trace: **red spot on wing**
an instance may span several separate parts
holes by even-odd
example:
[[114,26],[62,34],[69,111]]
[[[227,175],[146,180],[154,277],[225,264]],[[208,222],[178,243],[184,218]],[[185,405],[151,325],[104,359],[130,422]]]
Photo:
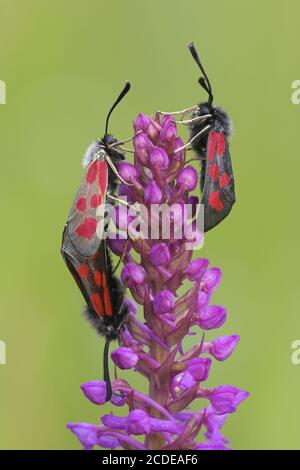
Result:
[[218,165],[215,163],[212,164],[211,163],[208,169],[209,176],[214,180],[216,180],[217,179],[219,174]]
[[97,194],[93,194],[90,199],[90,206],[93,208],[97,208],[100,204],[102,200],[102,199],[101,195]]
[[226,173],[222,173],[222,174],[219,179],[219,183],[221,187],[227,186],[229,184],[230,180],[230,178],[228,174]]
[[92,293],[90,297],[91,302],[94,309],[99,316],[103,316],[104,314],[103,304],[102,301],[101,297],[99,293]]
[[100,286],[101,284],[101,273],[99,271],[95,271],[94,274],[94,279],[97,286]]
[[77,271],[79,275],[82,279],[87,278],[89,273],[89,268],[87,264],[83,264],[77,267]]
[[222,201],[220,198],[219,191],[215,191],[209,194],[208,204],[216,211],[219,212],[221,212],[224,206]]
[[90,166],[87,172],[86,179],[86,180],[88,184],[92,184],[95,181],[97,173],[98,165],[99,161],[97,160],[98,161],[94,161]]
[[100,160],[98,163],[98,169],[97,167],[98,177],[98,181],[100,192],[105,200],[107,188],[108,168],[106,160]]
[[211,131],[209,135],[208,144],[208,155],[207,157],[209,161],[213,160],[215,156],[216,147],[217,143],[217,134],[215,131]]
[[110,295],[109,291],[107,287],[107,281],[106,274],[104,273],[102,273],[102,285],[104,296],[105,310],[105,314],[108,316],[112,316],[112,308],[111,304]]
[[217,152],[218,156],[223,156],[225,151],[225,146],[226,146],[224,134],[221,132],[220,131],[217,135]]
[[78,226],[76,230],[76,234],[80,237],[86,238],[90,241],[92,239],[96,231],[97,225],[97,220],[93,217],[89,217],[85,218],[82,224]]
[[86,209],[86,198],[84,197],[82,197],[77,200],[76,207],[79,211],[84,212]]

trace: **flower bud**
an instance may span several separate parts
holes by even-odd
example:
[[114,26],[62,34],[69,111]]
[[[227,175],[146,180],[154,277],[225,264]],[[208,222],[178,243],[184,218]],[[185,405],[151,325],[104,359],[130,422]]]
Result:
[[202,282],[204,285],[205,290],[209,293],[212,293],[218,286],[220,282],[222,276],[222,272],[219,268],[215,267],[208,269],[204,274],[202,278]]
[[172,311],[174,307],[174,298],[172,293],[168,290],[163,290],[158,293],[155,296],[153,300],[153,310],[155,314],[161,314],[168,313],[172,312]]
[[201,311],[199,325],[204,330],[209,330],[218,328],[223,325],[226,320],[227,313],[225,308],[221,306],[210,306]]
[[176,138],[177,133],[176,124],[173,117],[170,116],[169,119],[164,119],[167,117],[165,116],[162,122],[163,127],[162,128],[160,132],[160,138],[163,143],[168,143],[172,142],[173,139]]
[[171,256],[170,257],[170,252],[168,246],[164,243],[158,243],[154,245],[153,245],[151,249],[149,257],[153,266],[162,266],[167,264],[170,260]]
[[[95,380],[88,382],[81,385],[81,388],[85,396],[93,403],[97,405],[101,405],[105,404],[106,400],[106,384],[104,381]],[[113,394],[110,401],[116,406],[123,406],[126,399],[126,395]]]
[[87,423],[71,423],[66,426],[77,436],[77,437],[83,446],[85,450],[91,450],[94,446],[98,444],[98,438],[99,426]]
[[198,258],[200,259],[196,259],[191,262],[186,270],[187,276],[190,281],[200,281],[205,271],[209,264],[209,260],[205,258]]
[[177,178],[177,183],[182,186],[188,191],[192,191],[196,188],[198,180],[198,175],[196,170],[191,166],[189,166],[182,169]]
[[111,357],[116,366],[123,370],[127,369],[131,369],[135,367],[139,360],[139,358],[137,354],[131,349],[126,347],[120,347],[118,348],[112,352]]
[[137,171],[135,167],[131,164],[126,162],[121,162],[118,166],[118,172],[123,179],[128,183],[134,183],[137,179]]
[[135,151],[136,156],[140,162],[145,166],[148,162],[149,158],[149,154],[152,146],[151,142],[146,133],[141,133],[136,135],[135,136],[133,140]]
[[150,433],[151,425],[150,418],[146,412],[142,410],[137,409],[132,411],[131,411],[128,416],[127,425],[127,430],[128,434],[141,435]]
[[200,382],[207,380],[209,373],[211,365],[211,359],[207,358],[196,358],[189,360],[186,365],[186,369],[193,377],[195,381]]
[[249,396],[248,392],[241,390],[233,386],[227,385],[223,385],[218,387],[213,390],[210,395],[210,400],[216,414],[232,413],[236,411],[237,406]]
[[150,157],[150,163],[152,167],[155,167],[160,169],[163,170],[167,169],[169,164],[169,160],[168,156],[166,152],[163,148],[160,147],[156,147],[151,150]]
[[234,335],[230,336],[224,336],[217,338],[210,343],[210,352],[217,360],[222,361],[226,360],[232,353],[237,345],[240,339],[238,335]]
[[134,122],[134,128],[136,132],[140,131],[147,132],[148,127],[150,122],[150,118],[146,115],[144,113],[140,113],[137,117]]
[[134,263],[130,262],[125,265],[122,270],[121,275],[121,279],[122,281],[127,287],[132,288],[136,286],[138,284],[142,284],[144,281],[145,277],[145,273],[142,267]]
[[144,195],[145,201],[151,204],[158,204],[161,202],[162,198],[162,194],[161,190],[157,184],[153,179],[145,188],[144,191]]

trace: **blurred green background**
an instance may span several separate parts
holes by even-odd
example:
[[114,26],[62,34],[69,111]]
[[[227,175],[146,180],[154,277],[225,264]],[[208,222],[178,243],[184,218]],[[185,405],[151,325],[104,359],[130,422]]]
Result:
[[[291,82],[300,78],[299,39],[300,2],[217,0],[211,3],[200,0],[105,1],[89,0],[0,0],[0,77],[7,85],[7,104],[0,105],[1,199],[1,300],[0,337],[7,345],[7,365],[0,365],[0,448],[75,449],[80,447],[75,438],[64,426],[69,421],[98,421],[101,414],[110,410],[109,405],[101,409],[89,403],[82,395],[79,384],[99,377],[102,345],[81,315],[83,300],[59,254],[61,233],[82,173],[80,160],[88,144],[103,133],[105,114],[127,78],[132,81],[133,89],[112,117],[111,128],[114,134],[125,138],[131,134],[131,122],[137,113],[181,109],[202,100],[204,95],[197,83],[199,73],[185,46],[191,40],[195,41],[213,84],[216,101],[232,114],[236,132],[231,142],[238,201],[230,217],[207,236],[203,255],[222,268],[225,276],[213,300],[228,307],[228,320],[220,334],[241,334],[241,341],[233,356],[225,363],[215,363],[209,385],[228,383],[250,390],[251,396],[229,420],[224,429],[235,449],[300,449],[300,367],[291,363],[291,342],[300,338],[299,245],[300,225],[298,215],[300,160],[298,147],[300,107],[291,103]],[[137,386],[137,373],[129,376]]]

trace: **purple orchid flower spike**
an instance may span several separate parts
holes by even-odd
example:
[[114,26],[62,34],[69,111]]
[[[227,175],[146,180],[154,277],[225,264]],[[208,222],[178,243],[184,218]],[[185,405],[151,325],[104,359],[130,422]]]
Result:
[[[191,203],[194,216],[198,198],[191,194],[198,185],[198,172],[191,166],[185,166],[185,149],[175,152],[184,145],[177,133],[175,120],[170,116],[147,116],[140,113],[134,123],[134,165],[122,163],[117,167],[123,179],[131,185],[120,185],[120,197],[125,195],[130,205],[138,204],[146,209],[147,215],[154,206],[163,204],[171,210],[163,219],[155,216],[142,221],[140,225],[147,229],[148,236],[140,237],[130,236],[139,230],[130,231],[129,226],[135,218],[121,205],[116,212],[115,225],[123,233],[109,242],[110,249],[118,256],[124,255],[121,280],[143,313],[143,318],[138,316],[136,307],[128,300],[129,314],[119,336],[119,345],[111,354],[112,360],[126,378],[126,369],[131,369],[148,381],[148,395],[141,393],[124,379],[117,379],[112,382],[111,406],[118,407],[128,406],[128,416],[118,416],[116,407],[112,413],[102,416],[100,424],[76,423],[67,425],[87,450],[96,447],[114,449],[121,448],[135,450],[185,450],[225,450],[230,448],[221,431],[226,420],[248,396],[248,392],[227,384],[211,388],[209,384],[210,371],[216,361],[224,361],[230,357],[239,341],[239,335],[221,336],[206,342],[204,332],[220,328],[226,320],[227,312],[223,306],[213,304],[211,299],[221,280],[221,270],[217,267],[209,267],[209,260],[205,258],[192,259],[193,251],[187,248],[187,242],[191,234],[195,243],[203,238],[203,234],[194,232],[194,226],[187,214],[186,206]],[[103,381],[95,380],[82,385],[83,394],[94,404],[99,406],[105,403],[106,387]],[[206,400],[206,406],[192,413],[191,404],[198,398]],[[185,339],[194,333],[199,338],[193,347],[187,348]],[[166,237],[161,221],[168,221],[170,230]],[[177,291],[183,284],[188,286],[188,290],[180,296]],[[158,221],[159,230],[152,237],[154,225]],[[130,239],[126,244],[126,238],[128,234]]]

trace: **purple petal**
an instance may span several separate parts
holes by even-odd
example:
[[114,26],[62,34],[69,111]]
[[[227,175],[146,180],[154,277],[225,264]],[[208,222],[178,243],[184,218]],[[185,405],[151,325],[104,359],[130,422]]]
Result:
[[144,191],[144,195],[145,201],[151,204],[157,204],[161,202],[162,198],[162,191],[154,180],[153,180],[145,187]]
[[216,329],[223,325],[226,320],[227,313],[225,308],[221,306],[210,306],[202,310],[200,317],[199,324],[200,326],[203,330],[207,330]]
[[158,314],[162,314],[169,313],[173,310],[174,306],[174,297],[172,293],[168,290],[163,290],[158,293],[155,296],[153,300],[153,309],[154,313]]
[[124,267],[121,273],[121,278],[122,282],[128,286],[130,288],[143,283],[145,278],[145,273],[141,266],[138,265],[134,263],[127,263]]
[[123,370],[130,369],[134,368],[138,362],[139,361],[139,357],[131,348],[125,347],[119,347],[119,348],[113,351],[111,355],[111,357],[116,366]]
[[193,260],[189,265],[186,271],[189,280],[194,281],[200,281],[206,269],[209,264],[209,260],[205,258],[198,258],[200,259]]
[[127,426],[128,417],[122,417],[116,416],[112,414],[107,414],[109,415],[104,415],[101,419],[102,423],[106,426],[113,429],[121,430],[125,430]]
[[202,279],[202,283],[204,284],[205,289],[208,293],[212,293],[218,286],[220,282],[222,276],[222,272],[220,268],[214,267],[207,270],[206,271],[203,275]]
[[175,378],[173,379],[172,383],[172,387],[177,387],[181,389],[182,390],[186,390],[192,388],[197,382],[189,371],[185,371],[184,373],[177,374]]
[[207,306],[210,300],[210,295],[203,291],[201,291],[198,293],[197,300],[197,305],[200,312],[203,308]]
[[104,381],[94,380],[93,381],[87,382],[81,385],[81,388],[85,396],[93,403],[97,405],[101,405],[105,404],[106,390],[106,384]]
[[249,392],[239,389],[233,386],[227,385],[222,385],[213,390],[210,398],[211,404],[217,414],[232,413],[236,411],[237,406],[249,396]]
[[165,150],[164,149],[159,147],[156,147],[151,150],[150,157],[150,164],[154,167],[160,168],[162,170],[167,169],[169,165],[169,159],[167,154]]
[[121,162],[118,166],[118,171],[121,176],[126,182],[130,183],[134,183],[137,179],[137,171],[135,167],[131,164],[126,162]]
[[171,117],[167,119],[164,119],[162,122],[163,126],[160,132],[160,138],[163,143],[168,143],[175,139],[177,134],[176,124],[173,118]]
[[127,306],[130,312],[133,312],[131,313],[136,314],[138,310],[137,307],[130,299],[126,298],[125,297],[124,302]]
[[153,245],[150,252],[150,257],[151,263],[155,266],[163,266],[169,263],[171,257],[170,252],[168,246],[164,243],[158,243],[154,245]]
[[103,448],[111,449],[115,449],[121,447],[121,445],[119,441],[116,437],[109,435],[102,433],[98,439],[97,445]]
[[[94,381],[87,382],[81,385],[81,388],[85,396],[94,404],[98,405],[102,405],[106,403],[105,396],[106,398],[106,382],[98,380],[92,380]],[[116,406],[122,406],[125,404],[126,396],[113,393],[110,402]]]
[[127,432],[130,434],[138,435],[149,434],[151,429],[150,418],[147,413],[141,410],[134,410],[129,413],[128,417],[127,428]]
[[227,447],[220,443],[216,443],[204,442],[203,443],[197,444],[196,449],[199,450],[232,450],[228,447]]
[[186,190],[191,191],[192,191],[197,187],[198,179],[198,174],[196,170],[191,166],[189,166],[182,169],[177,178],[177,182],[178,184],[183,186]]
[[150,151],[152,146],[151,142],[148,136],[144,133],[140,133],[135,136],[133,141],[135,150],[135,154],[138,160],[144,165],[148,163]]
[[238,335],[234,335],[230,336],[223,336],[216,339],[210,344],[210,352],[217,360],[222,361],[226,360],[232,353],[237,345],[240,339]]
[[137,117],[134,122],[134,128],[136,132],[140,131],[147,132],[148,127],[150,123],[150,118],[146,115],[144,113],[140,113]]
[[177,434],[181,433],[183,428],[182,424],[175,421],[171,421],[158,419],[154,418],[150,418],[151,428],[151,432],[157,432],[162,433],[160,432],[165,432],[173,434]]
[[208,358],[195,358],[188,361],[187,361],[186,365],[186,369],[193,377],[195,381],[201,382],[207,380],[209,373],[211,365],[211,360]]
[[84,447],[84,449],[89,450],[93,448],[94,446],[98,444],[98,436],[99,426],[87,423],[71,423],[66,426],[76,435],[76,436]]

